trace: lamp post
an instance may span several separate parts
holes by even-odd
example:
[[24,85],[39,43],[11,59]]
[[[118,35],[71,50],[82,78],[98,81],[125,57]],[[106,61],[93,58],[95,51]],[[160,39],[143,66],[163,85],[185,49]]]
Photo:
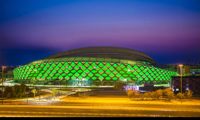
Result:
[[[26,88],[27,100],[27,105],[28,103],[28,99],[29,95],[28,97],[29,93],[29,89],[30,89],[28,85],[29,84],[29,80],[26,80],[27,84],[26,83]],[[28,91],[27,93],[27,89],[28,87]]]
[[4,70],[6,67],[7,66],[2,66],[2,105],[3,103],[4,91],[4,83],[3,85],[4,81]]
[[180,84],[181,94],[182,92],[182,82],[183,70],[183,64],[179,64],[180,70]]

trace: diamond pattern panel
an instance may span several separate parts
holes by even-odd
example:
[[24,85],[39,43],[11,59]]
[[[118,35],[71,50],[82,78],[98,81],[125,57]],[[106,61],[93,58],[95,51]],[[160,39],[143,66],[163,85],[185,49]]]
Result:
[[15,69],[14,70],[14,79],[18,81],[33,80],[45,81],[46,80],[60,80],[67,81],[73,79],[83,79],[83,78],[91,80],[115,80],[113,81],[119,80],[123,80],[125,79],[129,81],[134,81],[142,83],[144,82],[151,81],[159,82],[162,81],[167,81],[171,80],[171,76],[175,76],[177,74],[176,72],[168,71],[164,69],[157,68],[153,66],[150,66],[138,64],[131,64],[123,63],[117,62],[119,63],[114,63],[107,61],[106,62],[94,60],[92,59],[94,61],[89,61],[83,60],[87,58],[83,58],[82,62],[81,59],[77,59],[80,61],[70,61],[71,59],[70,57],[68,60],[64,61],[60,60],[55,62],[51,61],[47,61],[38,63],[33,63],[19,67]]

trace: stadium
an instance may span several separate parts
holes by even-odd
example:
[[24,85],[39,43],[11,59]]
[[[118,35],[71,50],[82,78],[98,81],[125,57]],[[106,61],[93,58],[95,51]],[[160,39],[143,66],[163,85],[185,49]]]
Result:
[[59,84],[69,86],[104,86],[109,85],[111,86],[118,82],[123,82],[127,84],[141,85],[146,83],[161,84],[166,84],[171,80],[172,76],[176,76],[178,74],[174,71],[171,71],[167,69],[163,69],[158,67],[153,59],[144,53],[134,50],[125,48],[111,47],[88,47],[86,48],[82,48],[71,50],[65,52],[61,52],[43,59],[36,61],[30,63],[16,68],[14,70],[14,78],[15,82],[28,84],[28,83],[40,85],[57,85]]

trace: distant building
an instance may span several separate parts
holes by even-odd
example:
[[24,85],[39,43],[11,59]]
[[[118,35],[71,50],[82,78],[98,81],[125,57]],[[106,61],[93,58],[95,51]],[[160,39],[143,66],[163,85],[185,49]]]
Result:
[[[15,67],[13,66],[5,66],[4,70],[3,71],[3,76],[5,80],[13,80],[14,79],[13,70]],[[0,78],[2,81],[2,68],[0,68]],[[1,67],[2,67],[2,66],[1,65]]]
[[[200,95],[200,65],[184,65],[183,68],[182,85],[182,92],[184,92],[188,90],[191,90],[192,91],[194,95]],[[173,77],[171,82],[171,86],[175,93],[177,93],[181,91],[181,83],[180,68],[177,68],[179,75],[180,76]]]

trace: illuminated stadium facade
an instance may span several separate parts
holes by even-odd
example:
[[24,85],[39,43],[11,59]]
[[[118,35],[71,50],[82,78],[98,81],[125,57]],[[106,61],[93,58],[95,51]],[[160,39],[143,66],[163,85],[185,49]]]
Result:
[[123,48],[109,47],[89,47],[85,48],[76,49],[65,52],[59,53],[41,60],[35,61],[31,63],[24,65],[14,69],[14,78],[16,82],[25,83],[30,83],[46,85],[51,84],[59,84],[71,86],[89,86],[110,85],[114,85],[118,81],[129,83],[133,83],[138,85],[140,84],[149,83],[160,84],[167,83],[172,79],[170,78],[178,73],[166,69],[162,69],[155,66],[156,62],[152,58],[145,54],[141,52],[135,50]]

